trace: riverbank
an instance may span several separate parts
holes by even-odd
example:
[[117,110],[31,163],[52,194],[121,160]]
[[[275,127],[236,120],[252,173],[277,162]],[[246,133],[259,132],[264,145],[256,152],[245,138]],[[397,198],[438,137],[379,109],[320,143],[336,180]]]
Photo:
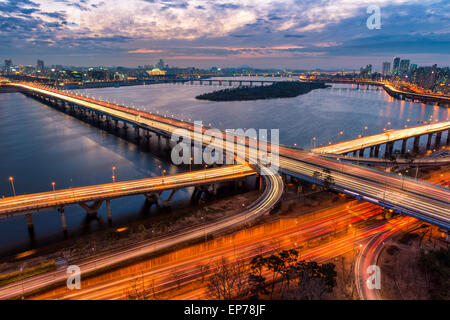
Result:
[[200,100],[217,101],[244,101],[279,98],[289,98],[296,97],[300,95],[308,93],[313,90],[330,87],[324,83],[288,81],[284,81],[282,82],[276,82],[267,86],[242,86],[235,88],[221,90],[203,94],[196,96],[196,99]]

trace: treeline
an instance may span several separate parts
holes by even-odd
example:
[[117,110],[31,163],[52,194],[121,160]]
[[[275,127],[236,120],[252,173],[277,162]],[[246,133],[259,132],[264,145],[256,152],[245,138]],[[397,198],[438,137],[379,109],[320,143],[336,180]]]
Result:
[[207,285],[210,294],[216,299],[226,300],[233,299],[286,299],[313,300],[322,299],[325,292],[331,292],[336,285],[336,276],[335,265],[332,263],[320,264],[316,262],[301,260],[298,251],[294,249],[284,250],[279,253],[264,257],[260,255],[253,258],[249,265],[244,262],[230,263],[224,259],[217,264],[213,273],[208,280]]
[[282,82],[276,82],[268,86],[243,86],[235,88],[221,90],[196,96],[196,99],[214,101],[243,101],[263,99],[284,98],[295,97],[299,95],[304,94],[316,89],[330,87],[324,83],[310,82],[284,81]]

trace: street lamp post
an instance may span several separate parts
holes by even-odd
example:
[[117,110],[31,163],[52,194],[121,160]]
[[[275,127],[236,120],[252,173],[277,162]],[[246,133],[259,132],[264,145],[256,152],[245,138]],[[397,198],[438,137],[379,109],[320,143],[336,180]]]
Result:
[[343,131],[340,131],[338,134],[337,138],[337,142],[339,142],[339,139],[342,134],[343,136]]
[[14,184],[14,179],[13,177],[9,177],[9,179],[11,183],[12,188],[14,197],[16,196],[16,194]]
[[114,165],[112,168],[112,179],[114,184],[115,182],[115,177],[116,179],[115,172],[116,168]]
[[54,193],[55,191],[55,182],[53,182],[51,183],[53,190]]
[[311,150],[313,147],[313,142],[314,140],[314,144],[315,146],[316,137],[313,137],[311,140]]
[[361,137],[364,136],[365,129],[366,131],[368,128],[368,126],[364,126],[362,129]]

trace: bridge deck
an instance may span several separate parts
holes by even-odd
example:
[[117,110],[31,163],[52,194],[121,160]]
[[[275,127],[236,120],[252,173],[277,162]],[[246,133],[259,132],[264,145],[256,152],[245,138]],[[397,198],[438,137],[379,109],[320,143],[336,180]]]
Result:
[[383,144],[412,137],[444,131],[450,129],[450,121],[435,123],[402,129],[394,130],[390,130],[382,133],[349,140],[329,145],[311,149],[312,152],[322,153],[341,154],[356,151],[365,148]]
[[254,170],[248,166],[244,165],[231,165],[221,167],[159,177],[150,178],[121,182],[74,188],[34,194],[24,195],[0,199],[0,218],[16,214],[22,214],[51,208],[55,208],[64,205],[103,199],[109,199],[164,190],[177,189],[192,186],[215,183],[242,178],[255,174]]

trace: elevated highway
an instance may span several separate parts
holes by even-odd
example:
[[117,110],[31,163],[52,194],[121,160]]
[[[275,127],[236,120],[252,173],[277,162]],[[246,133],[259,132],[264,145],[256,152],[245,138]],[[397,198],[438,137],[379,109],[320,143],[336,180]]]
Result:
[[378,157],[380,148],[380,145],[386,144],[385,153],[387,156],[392,154],[395,142],[401,141],[401,153],[406,154],[407,139],[414,138],[414,151],[418,151],[420,140],[421,137],[427,135],[427,149],[432,148],[432,138],[435,134],[434,145],[435,147],[439,147],[441,143],[443,133],[447,132],[446,143],[448,146],[450,143],[450,121],[446,121],[444,122],[434,123],[396,130],[389,130],[379,134],[371,135],[345,141],[334,144],[319,147],[311,149],[311,151],[322,154],[339,154],[346,155],[352,152],[354,156],[359,155],[361,158],[364,154],[366,148],[370,150],[370,157]]
[[[209,234],[221,231],[228,228],[233,228],[260,216],[271,212],[279,202],[284,189],[283,181],[279,175],[269,171],[270,169],[264,167],[256,168],[259,172],[265,181],[265,189],[257,200],[246,207],[239,213],[205,225],[198,225],[179,231],[172,233],[160,238],[148,240],[128,247],[124,247],[99,254],[91,258],[86,259],[77,263],[81,270],[81,277],[85,278],[89,273],[109,266],[116,265],[124,261],[166,249],[179,243],[205,237]],[[0,289],[0,299],[7,299],[16,298],[44,287],[57,283],[64,284],[67,278],[67,272],[65,268],[60,269],[7,285]]]
[[[379,171],[343,163],[330,159],[322,158],[319,154],[281,146],[268,144],[267,149],[270,153],[269,158],[275,159],[279,151],[279,172],[317,183],[325,184],[330,188],[395,210],[404,213],[412,215],[447,228],[450,228],[450,189],[440,187]],[[100,116],[130,124],[135,127],[136,133],[140,130],[156,132],[170,137],[172,133],[181,128],[186,130],[192,140],[204,144],[204,137],[194,134],[194,124],[128,108],[48,88],[39,87],[28,84],[11,84],[20,88],[28,94],[48,101],[51,103],[68,104],[72,107],[78,108],[95,116]],[[237,142],[231,146],[223,145],[218,142],[210,143],[232,154],[237,152],[241,154],[244,149],[250,163],[254,163],[258,161],[250,155],[257,153],[251,139],[246,139],[245,143]],[[434,125],[440,129],[447,128],[448,123]],[[259,150],[265,148],[263,143]],[[202,128],[204,133],[207,128]]]
[[[208,185],[247,177],[256,174],[252,168],[246,165],[232,165],[172,175],[128,181],[59,190],[48,192],[11,197],[0,199],[0,218],[26,214],[27,216],[28,227],[32,229],[31,213],[52,209],[57,209],[61,215],[63,230],[67,230],[64,213],[65,206],[73,204],[78,204],[84,208],[88,214],[96,214],[103,202],[106,201],[108,219],[111,220],[111,215],[110,200],[121,197],[142,194],[146,196],[148,200],[152,201],[156,204],[162,202],[165,204],[171,201],[177,190],[186,187]],[[161,192],[165,190],[172,190],[172,192],[167,200],[161,200]],[[94,203],[89,205],[90,200]]]

